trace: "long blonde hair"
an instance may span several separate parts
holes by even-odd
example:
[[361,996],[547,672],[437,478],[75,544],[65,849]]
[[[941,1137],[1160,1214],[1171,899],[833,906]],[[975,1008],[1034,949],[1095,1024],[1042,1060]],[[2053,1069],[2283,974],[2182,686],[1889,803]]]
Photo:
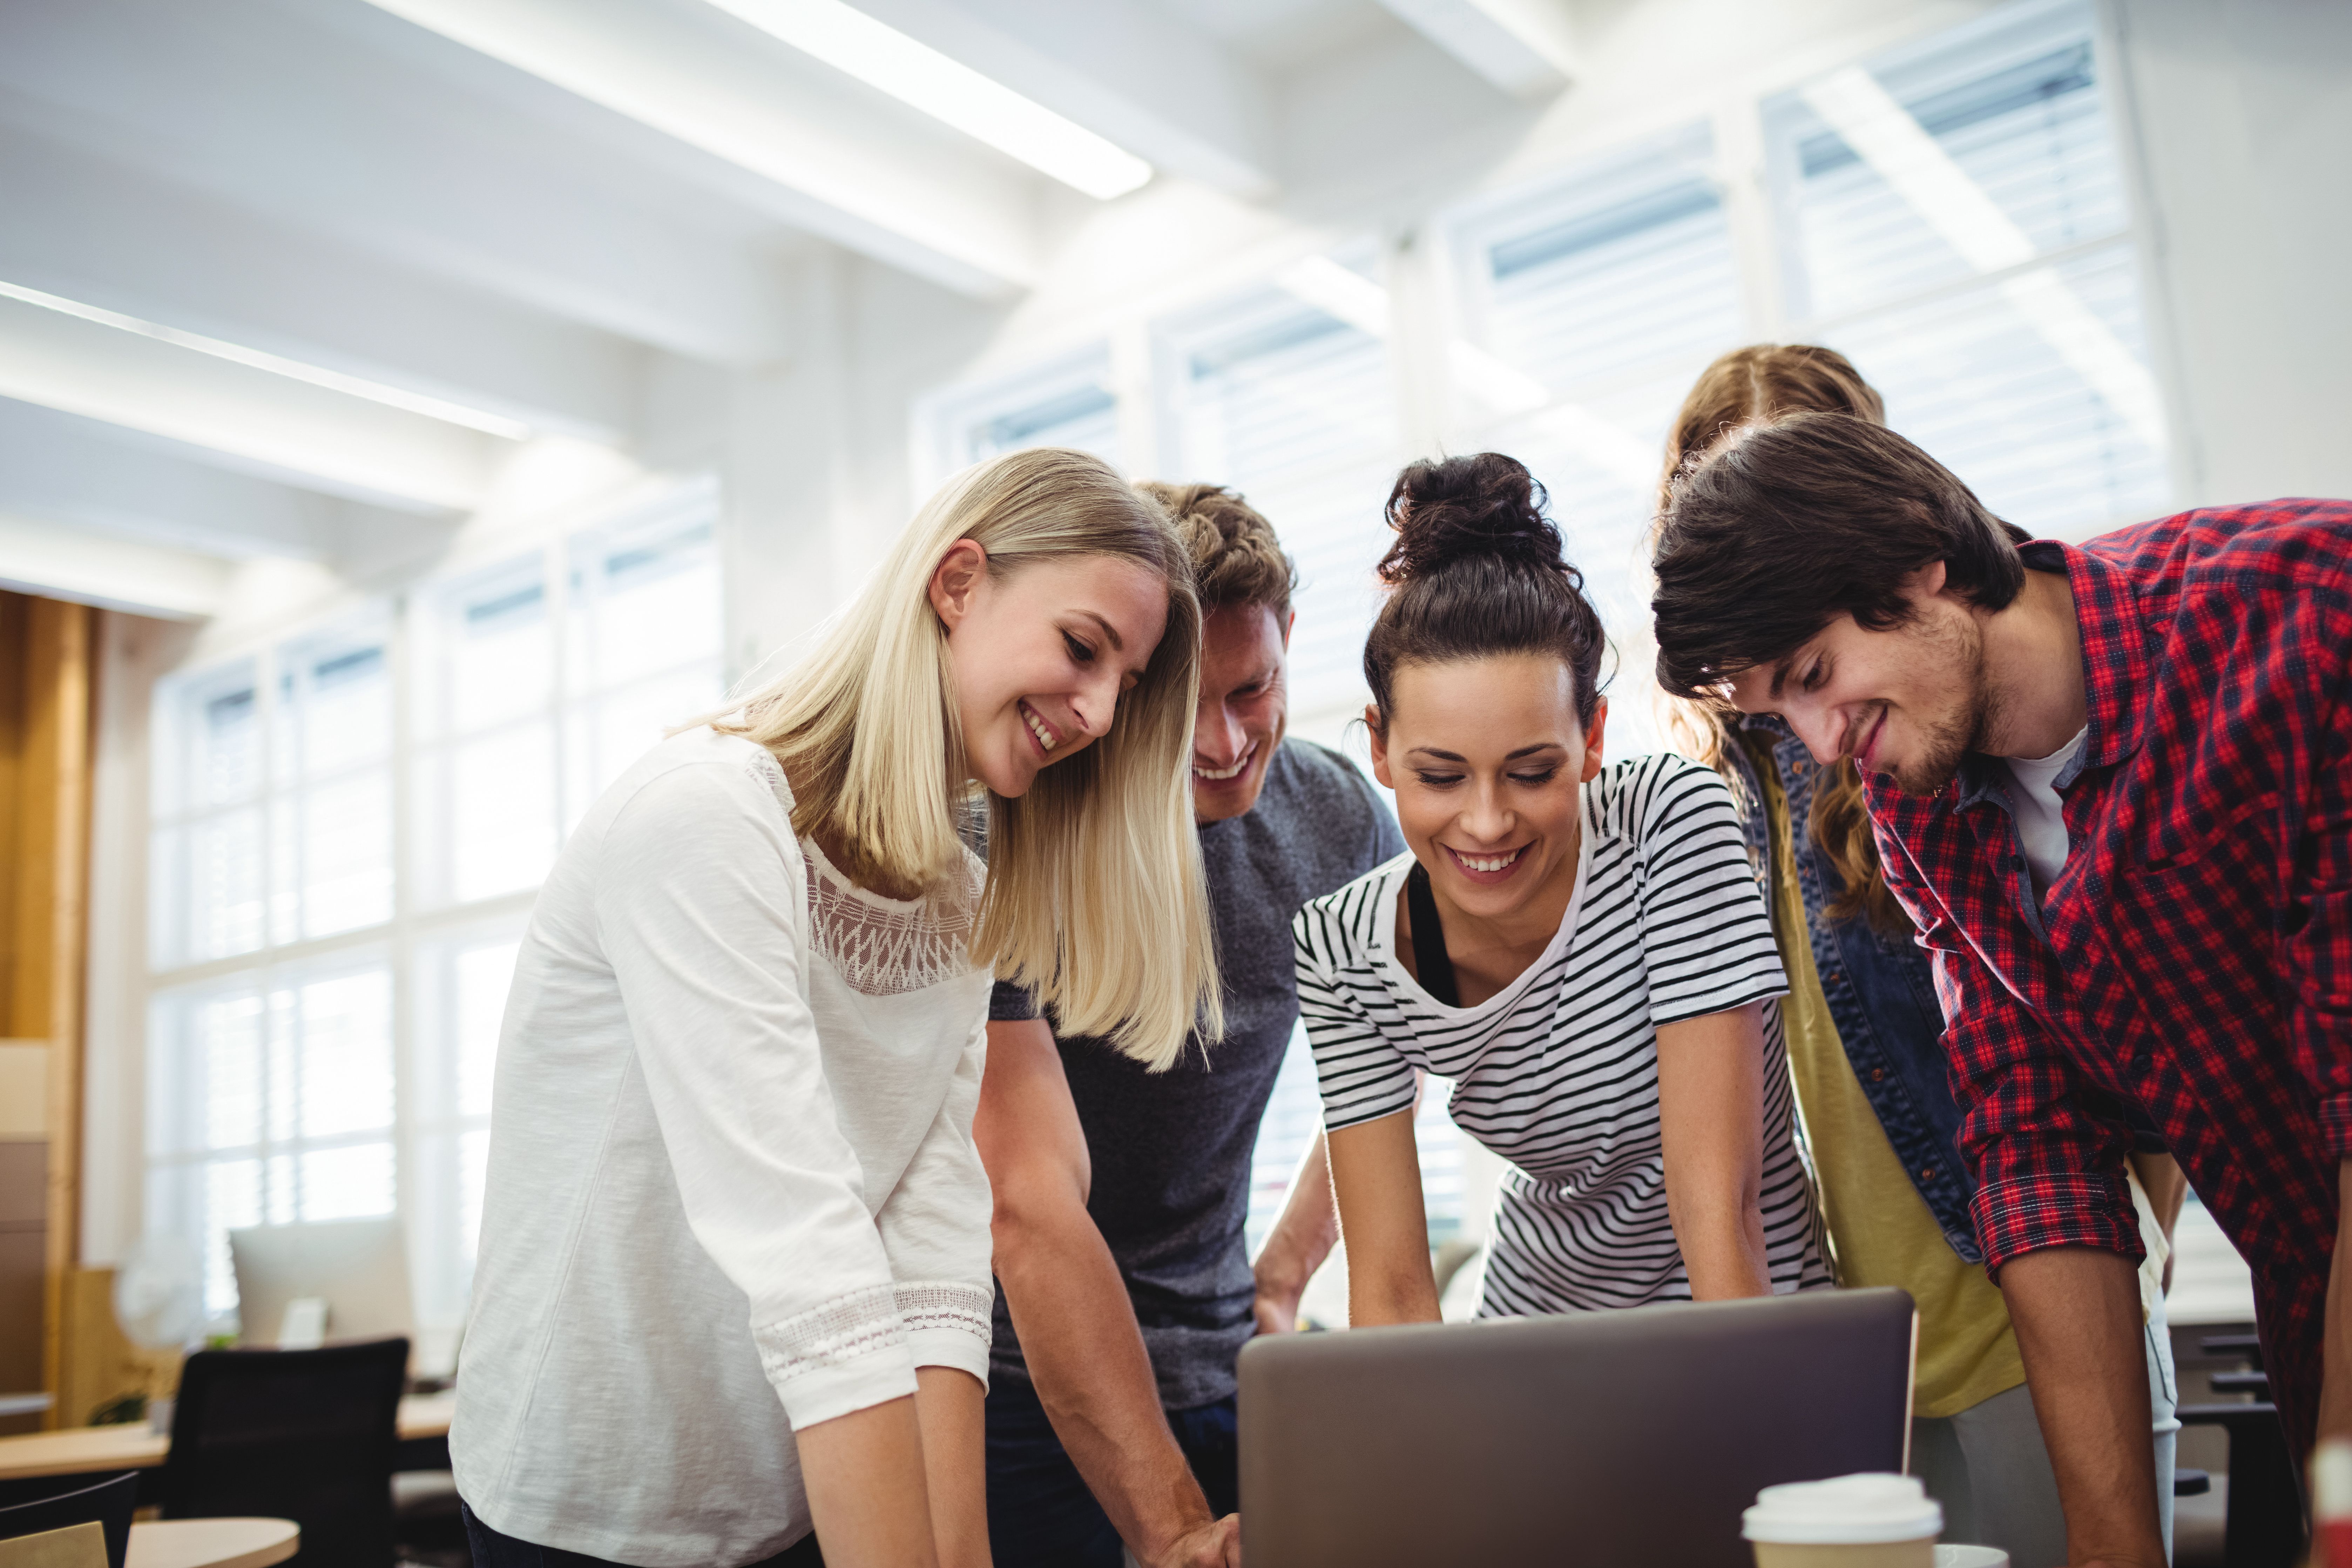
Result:
[[715,727],[755,740],[775,753],[793,790],[795,834],[818,837],[854,880],[930,887],[961,871],[960,813],[972,799],[942,624],[928,595],[940,560],[959,539],[979,543],[996,579],[1047,560],[1105,553],[1139,563],[1169,584],[1166,629],[1136,685],[1119,699],[1108,732],[1088,748],[1041,770],[1029,792],[1016,800],[988,795],[989,875],[971,942],[974,960],[1035,991],[1066,1032],[1100,1037],[1157,1071],[1175,1063],[1195,1027],[1208,1040],[1223,1032],[1213,932],[1192,816],[1189,771],[1202,626],[1187,554],[1166,514],[1098,458],[1072,449],[1038,448],[1002,456],[957,475],[925,504],[870,582],[796,667],[748,698]]
[[[1801,412],[1841,412],[1884,425],[1884,401],[1846,358],[1835,351],[1813,344],[1755,344],[1724,353],[1703,372],[1684,402],[1668,436],[1661,498],[1685,461],[1705,452],[1726,434],[1753,419]],[[1909,930],[1908,920],[1888,888],[1872,835],[1857,769],[1850,760],[1834,764],[1814,795],[1807,826],[1839,872],[1845,888],[1824,912],[1834,922],[1866,912],[1873,925],[1890,933]],[[1722,710],[1705,703],[1673,698],[1671,724],[1684,744],[1738,789],[1738,777],[1725,760],[1732,740]]]

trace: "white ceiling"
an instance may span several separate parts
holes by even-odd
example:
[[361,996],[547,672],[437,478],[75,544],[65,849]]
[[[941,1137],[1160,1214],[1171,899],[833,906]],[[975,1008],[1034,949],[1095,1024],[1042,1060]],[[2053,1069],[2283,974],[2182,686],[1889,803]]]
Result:
[[[37,293],[0,299],[0,581],[89,595],[47,566],[83,535],[224,560],[270,554],[333,563],[441,536],[488,491],[519,430],[631,448],[643,441],[649,391],[669,368],[759,366],[793,353],[795,260],[831,246],[994,311],[1048,273],[1057,242],[1094,202],[699,0],[10,0],[0,19],[0,285]],[[861,9],[1146,158],[1159,173],[1279,211],[1391,155],[1379,128],[1418,140],[1522,114],[1540,48],[1512,59],[1512,19],[1567,0],[856,0]],[[1387,112],[1398,81],[1423,83],[1414,119]],[[145,335],[106,313],[187,335]],[[471,411],[451,420],[418,396]]]

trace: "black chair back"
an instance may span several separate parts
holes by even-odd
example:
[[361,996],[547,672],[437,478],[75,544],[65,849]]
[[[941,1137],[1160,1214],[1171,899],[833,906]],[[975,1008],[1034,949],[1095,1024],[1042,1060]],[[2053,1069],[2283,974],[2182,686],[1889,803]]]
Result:
[[301,1530],[300,1551],[293,1562],[320,1568],[389,1568],[394,1559],[390,1482],[397,1437],[397,1414],[410,1350],[405,1338],[315,1349],[201,1351],[186,1359],[160,1490],[163,1517],[266,1516],[293,1520]]
[[102,1526],[109,1568],[124,1568],[132,1515],[137,1506],[140,1475],[134,1469],[94,1485],[83,1484],[85,1478],[66,1478],[58,1484],[74,1489],[0,1507],[0,1540],[13,1539],[90,1522]]

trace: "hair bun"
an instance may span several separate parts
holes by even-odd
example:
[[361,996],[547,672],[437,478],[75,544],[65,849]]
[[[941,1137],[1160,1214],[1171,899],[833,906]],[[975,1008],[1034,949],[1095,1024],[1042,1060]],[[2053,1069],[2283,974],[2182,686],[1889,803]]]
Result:
[[1381,581],[1392,588],[1461,559],[1478,556],[1569,574],[1559,530],[1544,515],[1547,493],[1523,464],[1506,455],[1490,452],[1414,463],[1401,472],[1385,507],[1385,517],[1398,536],[1376,569]]

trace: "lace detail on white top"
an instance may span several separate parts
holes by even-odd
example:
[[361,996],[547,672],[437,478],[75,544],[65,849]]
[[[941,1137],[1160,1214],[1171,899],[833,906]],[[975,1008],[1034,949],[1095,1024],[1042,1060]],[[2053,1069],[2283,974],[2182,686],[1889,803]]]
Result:
[[803,839],[814,944],[851,988],[868,996],[894,995],[922,990],[970,973],[969,942],[982,890],[980,864],[967,853],[963,881],[914,900],[887,900],[852,884],[833,867],[814,842]]
[[986,1342],[992,1339],[992,1292],[972,1285],[948,1281],[899,1282],[896,1287],[896,1303],[905,1328],[909,1334],[929,1329],[951,1329],[968,1332]]
[[[835,868],[813,838],[799,839],[806,861],[813,942],[852,989],[869,996],[897,995],[922,990],[970,973],[969,941],[983,889],[984,866],[967,850],[961,880],[914,900],[890,900],[857,887]],[[749,766],[775,794],[789,816],[793,802],[789,784],[772,754],[762,750]]]
[[756,1336],[772,1376],[779,1382],[818,1369],[841,1366],[868,1353],[905,1344],[907,1330],[897,1302],[897,1287],[885,1284],[853,1290],[770,1327]]

